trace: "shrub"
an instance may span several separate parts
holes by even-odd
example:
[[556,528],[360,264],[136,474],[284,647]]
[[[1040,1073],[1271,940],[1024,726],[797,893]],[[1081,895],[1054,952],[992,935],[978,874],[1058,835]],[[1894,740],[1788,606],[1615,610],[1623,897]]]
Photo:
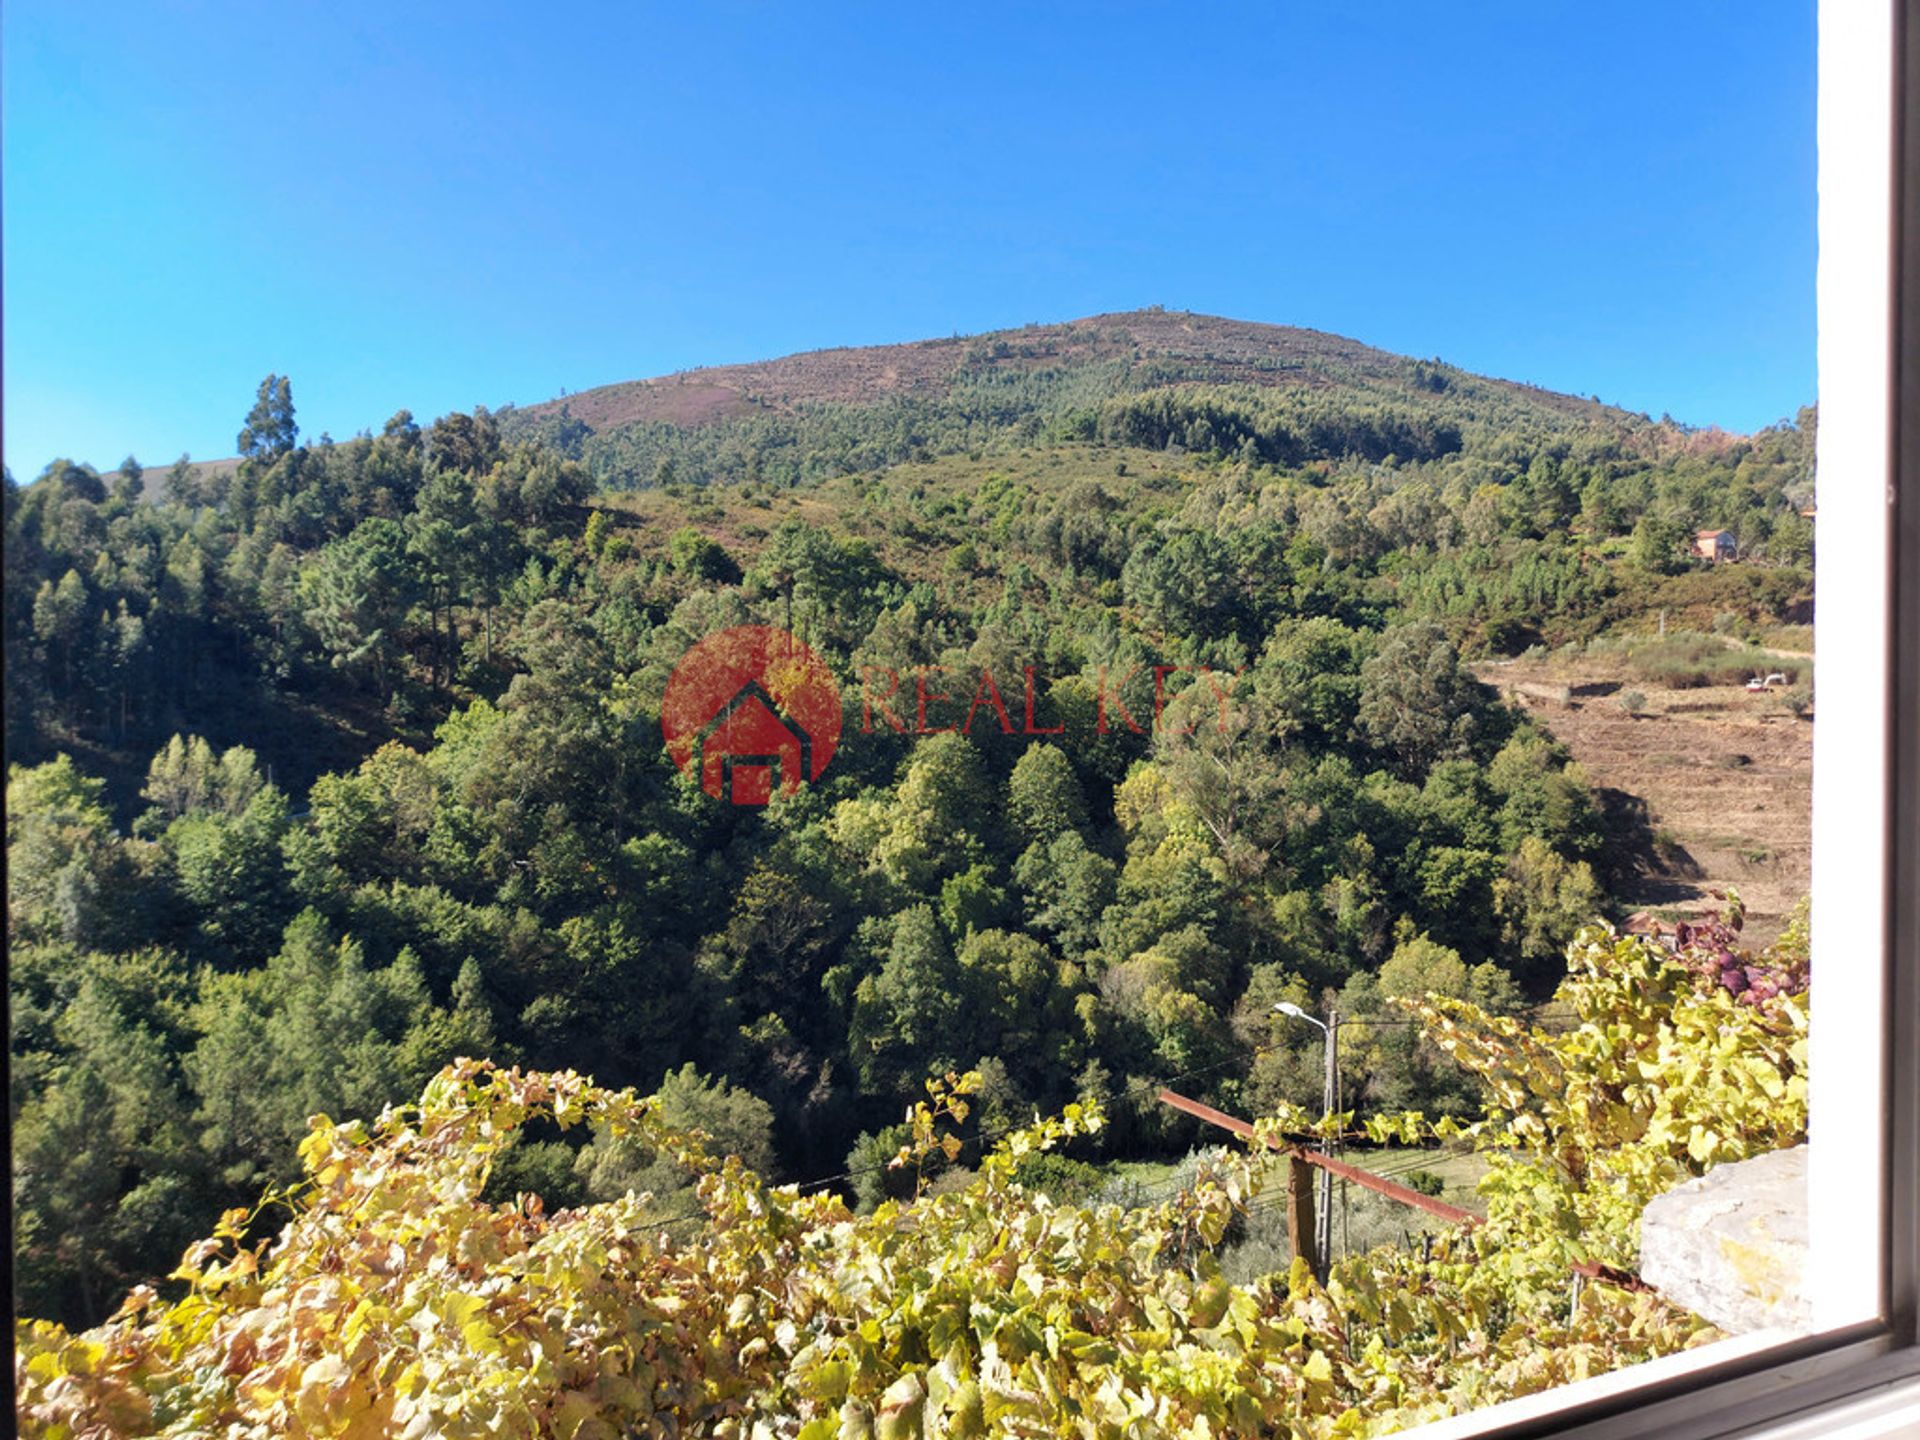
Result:
[[1408,1188],[1432,1197],[1439,1197],[1447,1187],[1444,1177],[1434,1172],[1424,1169],[1415,1169],[1404,1174],[1401,1179]]
[[1106,1185],[1108,1177],[1099,1167],[1052,1152],[1039,1152],[1022,1159],[1013,1172],[1014,1181],[1029,1190],[1043,1193],[1057,1204],[1074,1205],[1086,1203]]
[[1672,689],[1701,688],[1712,685],[1743,684],[1752,677],[1778,671],[1786,675],[1790,683],[1797,683],[1812,673],[1808,661],[1784,660],[1747,645],[1732,648],[1719,638],[1692,634],[1677,634],[1634,645],[1628,656],[1630,666],[1647,679]]

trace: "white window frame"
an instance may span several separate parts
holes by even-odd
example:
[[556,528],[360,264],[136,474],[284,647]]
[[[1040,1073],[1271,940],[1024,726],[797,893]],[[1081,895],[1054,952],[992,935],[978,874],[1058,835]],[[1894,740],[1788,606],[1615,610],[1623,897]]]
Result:
[[1819,417],[1816,519],[1819,671],[1813,788],[1814,1008],[1810,1043],[1809,1290],[1817,1333],[1805,1338],[1749,1335],[1420,1428],[1421,1438],[1562,1436],[1568,1439],[1795,1440],[1920,1436],[1920,1346],[1916,1346],[1916,1297],[1920,1295],[1920,0],[1819,0]]

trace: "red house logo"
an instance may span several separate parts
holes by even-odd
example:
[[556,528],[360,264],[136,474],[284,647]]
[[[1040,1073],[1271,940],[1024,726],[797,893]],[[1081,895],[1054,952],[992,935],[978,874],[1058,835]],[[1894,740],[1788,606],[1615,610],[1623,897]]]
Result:
[[697,772],[706,794],[740,805],[766,806],[775,791],[790,795],[822,774],[838,743],[843,719],[838,689],[829,669],[807,646],[785,631],[765,626],[739,626],[706,637],[686,652],[670,677],[662,705],[661,722],[669,753],[680,770]]

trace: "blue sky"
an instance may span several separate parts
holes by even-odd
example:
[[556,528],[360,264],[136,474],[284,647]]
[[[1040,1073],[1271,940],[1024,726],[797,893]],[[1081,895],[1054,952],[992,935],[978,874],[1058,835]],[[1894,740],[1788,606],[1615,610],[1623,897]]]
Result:
[[621,4],[544,13],[529,6],[8,2],[4,14],[5,459],[22,482],[59,454],[99,464],[227,455],[261,375],[290,374],[303,432],[344,438],[406,406],[423,418],[699,365],[1055,320],[1152,304],[1316,328],[1697,423],[1752,430],[1812,400],[1814,388],[1814,29],[1812,0],[1794,4],[970,5]]

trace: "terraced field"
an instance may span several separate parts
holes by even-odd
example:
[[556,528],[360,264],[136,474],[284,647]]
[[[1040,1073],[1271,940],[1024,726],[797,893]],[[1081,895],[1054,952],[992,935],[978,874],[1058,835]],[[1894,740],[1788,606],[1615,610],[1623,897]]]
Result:
[[[1712,891],[1734,886],[1748,907],[1749,932],[1762,942],[1775,936],[1810,882],[1812,720],[1794,717],[1773,693],[1752,694],[1734,685],[1676,691],[1647,685],[1622,665],[1591,660],[1574,664],[1522,660],[1480,666],[1481,679],[1519,697],[1586,770],[1608,808],[1616,843],[1626,850],[1631,872],[1621,886],[1625,903],[1664,916],[1686,916],[1712,903]],[[1645,698],[1638,714],[1628,712],[1620,697],[1637,689]],[[1544,693],[1565,686],[1569,699],[1558,704]]]

